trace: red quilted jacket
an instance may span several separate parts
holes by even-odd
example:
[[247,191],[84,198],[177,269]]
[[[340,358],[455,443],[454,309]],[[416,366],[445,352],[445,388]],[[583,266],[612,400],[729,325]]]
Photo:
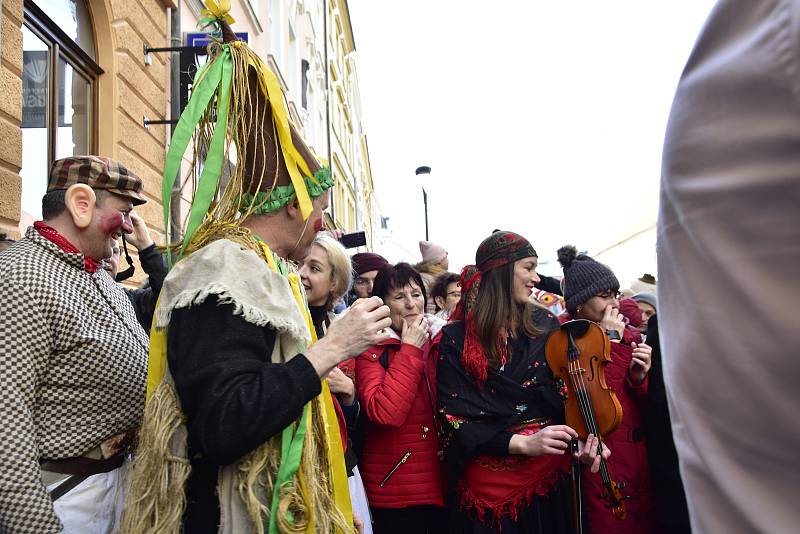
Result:
[[[400,508],[417,505],[443,505],[441,464],[438,453],[440,447],[434,424],[433,406],[436,406],[436,350],[438,337],[423,350],[395,339],[390,339],[366,351],[356,359],[356,382],[361,406],[368,419],[363,452],[360,459],[359,466],[371,508]],[[388,369],[381,363],[381,356],[388,348]],[[396,465],[398,467],[381,488],[380,484]],[[429,391],[425,378],[426,373],[430,384]],[[406,456],[406,462],[399,463]]]

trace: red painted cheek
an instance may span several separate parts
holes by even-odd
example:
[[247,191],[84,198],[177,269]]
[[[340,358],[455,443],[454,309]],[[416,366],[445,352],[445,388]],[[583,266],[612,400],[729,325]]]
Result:
[[129,233],[133,230],[129,226],[125,224],[125,219],[123,213],[118,213],[111,215],[107,215],[101,218],[100,225],[101,229],[107,236],[117,232],[122,232]]

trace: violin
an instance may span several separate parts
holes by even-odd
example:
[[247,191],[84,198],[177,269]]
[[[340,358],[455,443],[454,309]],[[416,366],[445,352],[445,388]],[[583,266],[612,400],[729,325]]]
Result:
[[[595,323],[587,320],[573,320],[563,324],[559,330],[550,334],[545,346],[545,356],[554,377],[562,379],[568,390],[565,408],[566,423],[576,431],[581,439],[586,440],[590,432],[600,440],[598,454],[603,450],[602,437],[616,430],[622,421],[623,414],[621,405],[613,390],[607,386],[605,378],[605,367],[611,360],[611,348],[609,339],[601,327]],[[602,496],[616,519],[623,520],[627,514],[620,490],[625,486],[611,480],[605,460],[601,457],[599,470],[604,490]]]

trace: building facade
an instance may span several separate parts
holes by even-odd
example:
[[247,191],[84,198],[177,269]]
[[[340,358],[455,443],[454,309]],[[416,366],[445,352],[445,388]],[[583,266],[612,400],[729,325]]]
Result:
[[136,209],[147,221],[157,242],[163,242],[163,225],[161,213],[161,176],[168,139],[166,126],[144,126],[144,118],[163,119],[169,114],[170,57],[156,57],[148,64],[143,53],[144,46],[165,46],[170,40],[171,1],[152,0],[2,0],[0,53],[0,230],[18,238],[33,221],[41,217],[41,199],[46,190],[48,169],[53,160],[70,155],[90,153],[108,156],[120,160],[143,178],[148,203]]
[[372,249],[375,243],[375,236],[380,224],[380,215],[375,213],[379,208],[373,184],[367,139],[362,124],[362,115],[356,63],[356,45],[346,0],[326,0],[327,17],[328,95],[328,109],[330,120],[330,152],[331,167],[336,183],[333,195],[333,218],[336,226],[346,232],[364,230],[367,240],[367,248]]
[[[203,37],[196,27],[203,5],[197,0],[0,0],[0,231],[18,239],[32,222],[41,217],[41,199],[46,189],[48,169],[53,160],[72,154],[92,153],[118,159],[143,178],[148,203],[136,209],[147,222],[158,245],[165,243],[161,194],[162,172],[173,121],[177,119],[188,90],[180,72],[185,65],[185,51],[146,51],[146,47],[156,48],[198,45],[190,40]],[[362,132],[354,55],[355,47],[346,0],[233,0],[231,14],[235,18],[234,31],[245,33],[250,44],[277,74],[287,95],[290,116],[317,155],[328,160],[338,182],[332,196],[331,220],[342,231],[366,230],[371,245],[375,206],[366,135]],[[175,218],[184,219],[186,202],[176,202]],[[197,65],[205,60],[197,54],[190,59]],[[177,189],[176,197],[189,196]]]

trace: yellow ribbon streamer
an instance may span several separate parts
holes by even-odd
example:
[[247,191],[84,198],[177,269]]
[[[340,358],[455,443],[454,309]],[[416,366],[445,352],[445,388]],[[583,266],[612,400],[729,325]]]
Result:
[[206,9],[201,10],[201,17],[206,18],[212,18],[218,20],[223,20],[229,24],[233,24],[235,22],[233,18],[229,13],[231,6],[230,0],[206,0],[205,5],[206,5]]
[[[166,372],[167,360],[167,328],[157,329],[155,325],[156,319],[155,312],[153,318],[151,325],[150,344],[150,348],[148,360],[148,371],[146,393],[146,398],[145,403],[151,397],[161,382]],[[156,303],[156,311],[160,303],[160,296]]]
[[[319,397],[322,402],[322,409],[321,414],[326,433],[326,442],[330,468],[330,479],[333,483],[334,501],[344,516],[347,524],[353,524],[353,515],[345,464],[344,459],[344,452],[338,423],[338,419],[327,380],[322,380],[322,392]],[[296,303],[308,326],[313,344],[317,341],[316,331],[314,327],[311,315],[300,287],[300,280],[296,273],[289,273],[288,278]],[[258,241],[271,268],[274,272],[279,272],[277,265],[270,249],[263,241]],[[314,534],[313,520],[310,520],[306,532],[310,534]],[[300,471],[301,489],[305,486],[304,473]]]
[[299,206],[304,220],[308,218],[314,209],[301,172],[312,179],[314,178],[307,164],[294,145],[289,124],[287,106],[277,76],[256,56],[249,62],[261,76],[258,76],[260,88],[270,102],[281,148],[289,175],[297,197]]

